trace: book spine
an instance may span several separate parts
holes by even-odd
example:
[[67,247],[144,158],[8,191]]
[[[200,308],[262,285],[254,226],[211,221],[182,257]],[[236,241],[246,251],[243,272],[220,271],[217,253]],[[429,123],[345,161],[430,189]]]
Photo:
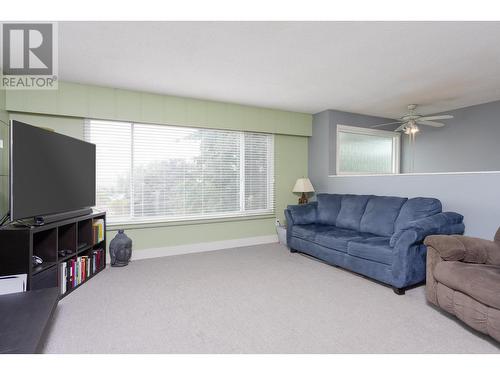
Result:
[[63,280],[64,276],[63,269],[64,263],[61,263],[60,265],[59,274],[59,278],[60,294],[63,295],[64,293],[63,284]]
[[76,263],[74,259],[73,258],[71,265],[71,284],[73,288],[76,286],[75,273]]
[[71,289],[71,262],[68,262],[67,269],[68,280],[67,281],[67,288],[68,290]]
[[61,295],[64,295],[66,291],[65,289],[66,285],[66,263],[64,262],[63,261],[60,265],[60,271],[59,269],[60,275],[59,283],[60,287],[60,291]]
[[98,239],[97,232],[97,228],[94,224],[92,228],[93,236],[93,244],[96,244]]
[[98,219],[94,221],[92,225],[93,233],[93,238],[94,244],[100,243],[100,242],[104,240],[104,229],[105,231],[104,224],[104,220],[102,219]]
[[63,276],[64,274],[63,281],[63,285],[64,293],[68,292],[67,291],[67,270],[68,270],[67,266],[67,262],[64,262],[63,265]]
[[80,283],[80,260],[81,262],[80,257],[77,258],[76,267],[76,282],[75,286],[79,285]]
[[104,225],[103,220],[99,220],[99,224],[98,222],[99,228],[99,242],[101,242],[104,238]]

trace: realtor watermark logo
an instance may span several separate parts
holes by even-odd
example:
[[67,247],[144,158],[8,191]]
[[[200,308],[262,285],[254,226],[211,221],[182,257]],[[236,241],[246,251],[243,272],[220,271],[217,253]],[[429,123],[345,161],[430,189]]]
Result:
[[1,60],[1,79],[0,86],[10,89],[57,89],[58,82],[57,27],[57,23],[3,23],[1,29],[1,49],[2,55]]

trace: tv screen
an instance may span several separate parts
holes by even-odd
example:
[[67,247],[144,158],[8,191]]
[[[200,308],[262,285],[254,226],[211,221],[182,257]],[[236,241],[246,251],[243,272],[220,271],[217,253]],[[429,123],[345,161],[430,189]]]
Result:
[[95,205],[96,186],[95,175],[96,152],[93,144],[13,120],[10,127],[10,214],[11,220],[15,220],[70,211],[90,207]]

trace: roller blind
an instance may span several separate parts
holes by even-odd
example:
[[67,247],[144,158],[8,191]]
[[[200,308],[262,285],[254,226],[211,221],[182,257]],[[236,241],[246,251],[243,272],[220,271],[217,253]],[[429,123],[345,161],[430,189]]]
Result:
[[133,123],[86,120],[84,134],[86,140],[96,144],[97,174],[97,189],[96,205],[99,209],[107,210],[109,223],[117,223],[197,219],[274,213],[274,143],[273,135],[268,134]]

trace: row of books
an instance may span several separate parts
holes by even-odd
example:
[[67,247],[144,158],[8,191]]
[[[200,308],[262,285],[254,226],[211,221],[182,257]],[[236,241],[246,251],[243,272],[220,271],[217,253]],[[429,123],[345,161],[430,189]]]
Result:
[[104,265],[104,249],[95,249],[87,256],[80,256],[61,263],[59,272],[60,282],[60,291],[62,295],[71,289],[76,287],[102,268]]
[[92,224],[93,242],[95,244],[99,243],[104,240],[104,229],[105,231],[104,224],[104,220],[102,219],[96,219],[98,220],[94,220]]

